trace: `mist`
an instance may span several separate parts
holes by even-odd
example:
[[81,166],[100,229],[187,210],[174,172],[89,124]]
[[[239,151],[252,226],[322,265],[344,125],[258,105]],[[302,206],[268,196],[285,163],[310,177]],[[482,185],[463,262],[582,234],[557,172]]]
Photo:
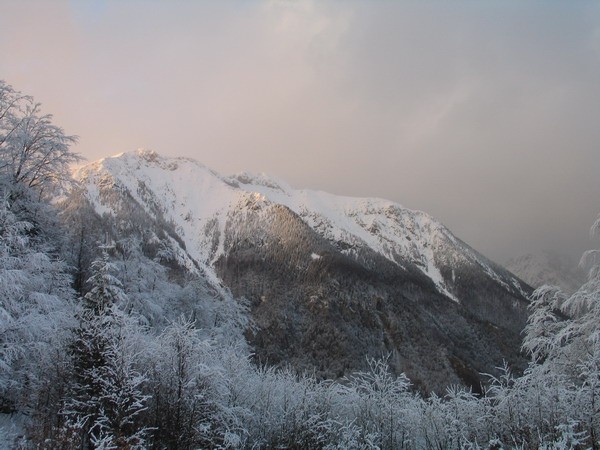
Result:
[[193,157],[224,175],[241,171],[264,172],[285,180],[294,187],[324,190],[343,195],[383,197],[428,213],[445,223],[457,236],[499,263],[523,253],[548,249],[577,256],[594,245],[587,232],[599,212],[600,170],[600,6],[589,2],[351,2],[274,1],[267,2],[3,1],[0,9],[0,78],[37,100],[68,133],[81,136],[76,150],[90,160],[141,147],[150,148],[164,155]]

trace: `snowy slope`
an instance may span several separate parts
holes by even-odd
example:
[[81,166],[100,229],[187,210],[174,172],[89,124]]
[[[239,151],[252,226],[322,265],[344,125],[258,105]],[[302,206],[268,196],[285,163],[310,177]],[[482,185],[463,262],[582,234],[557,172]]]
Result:
[[370,198],[351,198],[310,190],[295,190],[283,182],[261,175],[241,174],[229,177],[223,177],[194,160],[186,158],[165,158],[152,151],[139,150],[135,152],[121,154],[95,162],[78,170],[74,176],[85,185],[90,199],[99,213],[110,213],[115,207],[110,199],[105,201],[100,194],[103,187],[114,186],[124,189],[152,215],[160,214],[175,226],[176,231],[184,242],[188,255],[217,281],[212,265],[226,252],[225,237],[228,220],[245,209],[274,204],[284,205],[297,214],[313,229],[349,256],[353,256],[358,248],[366,246],[404,269],[408,263],[416,267],[434,283],[440,293],[455,301],[460,301],[454,290],[455,272],[447,268],[469,265],[481,268],[491,279],[518,294],[527,295],[520,281],[506,273],[453,236],[447,228],[425,213],[408,209],[389,201]]
[[[366,356],[392,355],[390,362],[396,373],[406,372],[423,390],[444,390],[450,383],[464,383],[478,390],[481,373],[493,373],[504,359],[517,368],[524,362],[519,352],[522,331],[526,320],[529,286],[455,237],[448,229],[428,215],[382,199],[343,197],[315,191],[294,189],[283,182],[263,175],[241,174],[225,177],[189,158],[166,158],[150,151],[142,150],[109,157],[76,170],[75,176],[83,189],[76,191],[87,200],[116,239],[134,233],[149,250],[148,257],[167,265],[174,279],[186,280],[187,275],[177,268],[184,268],[222,296],[247,299],[256,328],[246,336],[258,360],[313,371],[321,378],[339,377],[364,368]],[[168,303],[160,306],[167,313]]]

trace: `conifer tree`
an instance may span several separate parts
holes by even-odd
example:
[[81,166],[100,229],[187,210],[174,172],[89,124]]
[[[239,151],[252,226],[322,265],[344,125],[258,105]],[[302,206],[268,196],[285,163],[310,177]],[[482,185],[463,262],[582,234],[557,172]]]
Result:
[[141,390],[146,378],[135,369],[135,355],[128,346],[128,329],[134,325],[117,307],[127,301],[120,282],[113,274],[114,268],[107,251],[112,247],[102,247],[102,257],[92,264],[93,274],[88,281],[92,287],[82,300],[82,311],[80,315],[80,323],[72,349],[74,381],[65,409],[68,432],[81,448],[112,448],[116,447],[143,448],[146,429],[138,423],[138,415],[144,410],[147,398]]

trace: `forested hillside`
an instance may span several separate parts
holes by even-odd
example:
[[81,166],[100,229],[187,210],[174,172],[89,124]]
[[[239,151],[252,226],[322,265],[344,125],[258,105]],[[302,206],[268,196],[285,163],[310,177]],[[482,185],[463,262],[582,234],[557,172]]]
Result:
[[296,190],[264,175],[222,176],[190,158],[169,158],[144,149],[108,157],[79,168],[74,175],[80,183],[80,192],[70,194],[65,203],[83,205],[101,217],[96,222],[108,224],[119,239],[137,229],[147,255],[156,258],[150,250],[157,243],[171,255],[171,275],[194,273],[217,292],[229,288],[237,299],[244,298],[256,326],[246,334],[255,359],[265,364],[312,372],[319,380],[340,378],[366,368],[366,357],[379,358],[388,354],[390,368],[396,376],[405,373],[422,393],[443,393],[450,384],[464,384],[479,392],[483,373],[499,374],[496,362],[505,360],[522,373],[527,361],[518,350],[527,317],[527,297],[532,291],[527,285],[465,244],[429,215],[382,199],[344,197],[307,190]]
[[566,293],[571,294],[581,286],[585,280],[585,272],[582,268],[577,266],[569,257],[556,253],[546,251],[535,254],[529,254],[521,256],[517,258],[513,258],[506,262],[505,267],[535,288],[547,285],[558,286]]
[[[533,293],[522,349],[531,360],[523,376],[512,375],[509,367],[502,367],[494,376],[486,377],[477,394],[458,384],[439,395],[424,392],[404,375],[395,373],[393,355],[368,358],[362,370],[355,370],[333,380],[281,364],[274,368],[254,359],[247,338],[269,331],[252,319],[253,299],[239,298],[190,256],[172,222],[143,214],[127,218],[128,204],[118,201],[124,209],[116,216],[96,209],[69,175],[71,165],[80,159],[71,147],[77,140],[55,125],[35,101],[0,81],[0,448],[104,449],[283,448],[410,448],[597,448],[600,444],[600,413],[597,396],[600,379],[600,268],[597,251],[585,254],[589,280],[570,297],[548,286]],[[231,286],[237,269],[262,263],[261,254],[248,253],[248,235],[230,236],[236,252],[220,262],[220,274]],[[328,265],[324,252],[331,244],[299,228],[295,235],[320,248],[310,259]],[[363,276],[365,271],[349,263],[336,281]],[[445,294],[431,284],[431,294],[440,299]],[[323,290],[317,299],[324,304],[330,292]],[[261,283],[245,274],[243,280]],[[456,288],[468,291],[468,282]],[[600,233],[600,220],[593,229]],[[283,209],[283,218],[293,214]],[[447,280],[457,275],[449,270]]]

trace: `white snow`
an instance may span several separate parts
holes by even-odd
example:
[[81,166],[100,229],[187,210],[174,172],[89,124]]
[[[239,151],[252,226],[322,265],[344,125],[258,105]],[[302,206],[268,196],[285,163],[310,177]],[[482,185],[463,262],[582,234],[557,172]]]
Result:
[[[441,224],[425,213],[405,208],[393,202],[381,199],[344,197],[319,191],[293,189],[285,183],[262,174],[258,175],[243,173],[230,177],[223,177],[194,160],[187,158],[165,158],[149,150],[139,150],[98,161],[78,170],[75,176],[87,184],[90,199],[99,213],[112,213],[111,205],[105,205],[100,198],[98,184],[111,181],[126,189],[152,215],[157,204],[166,220],[172,221],[185,243],[188,254],[197,262],[211,278],[218,279],[211,265],[225,252],[224,237],[228,217],[253,204],[280,204],[286,206],[303,218],[307,224],[332,243],[343,242],[350,244],[347,253],[352,253],[352,246],[366,245],[401,267],[406,260],[411,261],[434,282],[440,292],[457,302],[448,285],[456,279],[453,272],[451,280],[445,280],[440,271],[436,259],[441,257],[467,260],[482,267],[496,281],[506,284],[478,255],[459,241]],[[211,224],[219,235],[216,253],[211,251],[213,235],[205,231]],[[310,258],[317,259],[320,255],[313,254]]]

